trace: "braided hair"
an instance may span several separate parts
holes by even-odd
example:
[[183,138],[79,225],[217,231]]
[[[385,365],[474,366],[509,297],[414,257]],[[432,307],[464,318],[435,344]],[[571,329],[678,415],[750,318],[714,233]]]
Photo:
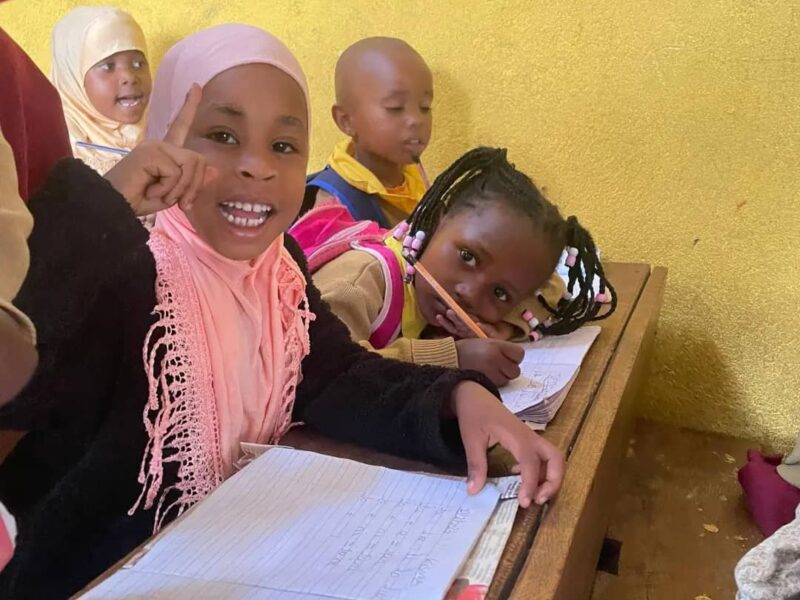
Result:
[[[463,210],[477,208],[484,202],[503,201],[527,217],[552,248],[552,270],[554,270],[565,246],[568,250],[569,272],[567,290],[576,291],[574,295],[568,291],[556,306],[551,306],[542,295],[538,295],[538,300],[552,316],[543,323],[531,323],[532,331],[538,331],[540,335],[561,335],[572,332],[587,322],[605,319],[613,313],[617,304],[616,293],[606,277],[591,234],[580,225],[575,215],[564,219],[555,205],[548,201],[531,180],[508,161],[506,149],[479,147],[465,153],[435,179],[403,227],[409,236],[420,238],[419,247],[415,254],[420,257],[443,216]],[[596,295],[593,284],[597,276],[599,287]],[[604,303],[608,303],[607,310],[601,311]]]

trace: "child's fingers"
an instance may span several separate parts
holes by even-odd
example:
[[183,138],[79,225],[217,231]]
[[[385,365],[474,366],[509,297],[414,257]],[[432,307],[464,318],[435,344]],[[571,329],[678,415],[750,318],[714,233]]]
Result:
[[521,363],[524,357],[524,349],[522,345],[506,341],[497,341],[502,354],[511,361],[518,365]]
[[487,451],[488,441],[481,431],[477,430],[472,432],[466,431],[462,433],[462,440],[465,451],[467,466],[467,490],[470,495],[478,493],[484,487],[486,480],[488,467],[487,464]]
[[458,327],[456,323],[451,320],[445,315],[436,315],[437,324],[442,328],[450,335],[458,339],[462,339],[465,337],[471,337],[462,335],[462,331]]
[[183,174],[179,164],[178,164],[162,149],[155,155],[152,163],[145,168],[154,182],[145,189],[144,195],[146,200],[164,203],[166,197],[175,186]]
[[455,333],[453,334],[463,339],[477,337],[475,333],[461,320],[454,310],[448,309],[446,312],[446,317],[449,321]]
[[182,147],[190,130],[199,104],[202,98],[202,90],[199,85],[193,84],[188,93],[183,106],[176,116],[169,128],[163,140],[175,146]]
[[535,501],[539,505],[543,504],[555,496],[559,491],[564,474],[565,464],[563,456],[554,447],[549,444],[545,444],[538,450],[542,459],[546,464],[544,476],[544,480],[536,494]]
[[435,318],[438,325],[448,333],[452,336],[456,336],[452,326],[446,318],[442,314],[437,314]]
[[197,165],[198,159],[185,160],[180,166],[181,171],[181,175],[173,187],[166,195],[164,201],[166,205],[171,206],[176,202],[184,197],[192,185],[198,170]]
[[[498,440],[502,446],[508,450],[517,461],[521,478],[521,483],[518,494],[519,505],[523,508],[527,508],[536,496],[539,485],[540,464],[541,460],[535,445],[523,442],[524,439],[530,439],[527,431],[523,437],[515,433],[517,426],[505,428],[499,432]],[[522,423],[516,422],[524,427]]]
[[503,376],[509,381],[513,380],[519,377],[521,373],[521,370],[519,364],[513,361],[509,360],[500,365],[499,369]]
[[186,210],[190,209],[197,197],[201,188],[203,187],[206,174],[206,162],[204,156],[197,155],[191,182],[184,193],[180,196],[179,202],[182,209]]

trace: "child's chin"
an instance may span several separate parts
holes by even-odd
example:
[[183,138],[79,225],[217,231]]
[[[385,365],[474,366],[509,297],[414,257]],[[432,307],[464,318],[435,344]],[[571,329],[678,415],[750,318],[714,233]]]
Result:
[[211,241],[210,244],[219,254],[231,260],[246,261],[256,258],[268,249],[277,236],[273,235],[268,236],[262,235],[250,240],[238,240],[232,241],[228,239],[221,241]]
[[143,108],[134,112],[122,109],[117,109],[114,116],[114,120],[125,125],[131,125],[139,123],[144,115],[145,109]]

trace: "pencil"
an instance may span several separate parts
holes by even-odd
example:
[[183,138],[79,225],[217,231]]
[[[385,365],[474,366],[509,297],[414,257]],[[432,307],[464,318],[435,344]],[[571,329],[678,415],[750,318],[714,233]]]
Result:
[[415,164],[423,182],[424,186],[426,190],[430,187],[430,182],[428,178],[425,170],[421,162],[420,157],[415,155],[412,158]]
[[456,314],[463,323],[479,338],[487,339],[487,335],[480,328],[433,277],[422,264],[412,256],[405,256],[407,262],[414,267],[416,273],[423,277],[426,281],[436,292],[440,297]]
[[83,148],[93,149],[96,150],[120,155],[125,156],[130,152],[127,150],[85,142],[81,141],[77,141],[76,146]]

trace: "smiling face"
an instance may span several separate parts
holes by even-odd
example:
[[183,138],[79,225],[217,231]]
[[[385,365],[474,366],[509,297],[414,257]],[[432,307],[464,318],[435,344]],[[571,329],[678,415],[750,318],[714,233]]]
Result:
[[[539,234],[530,217],[512,208],[501,200],[487,200],[477,208],[465,207],[443,217],[421,257],[421,261],[431,274],[466,312],[477,321],[490,324],[500,322],[509,311],[543,285],[552,274],[558,258],[558,249],[554,249],[552,241]],[[446,310],[444,303],[424,279],[417,277],[414,281],[420,311],[428,324],[436,324],[436,314],[444,315]]]
[[232,68],[219,74],[204,86],[202,100],[184,146],[205,156],[209,164],[219,170],[219,176],[204,188],[186,215],[199,235],[220,254],[235,260],[249,260],[264,252],[275,239],[288,228],[298,214],[304,194],[308,156],[308,121],[305,97],[300,87],[289,75],[269,64],[249,64]]
[[84,86],[92,105],[104,116],[114,121],[125,124],[136,124],[142,119],[149,101],[152,83],[148,64],[143,53],[137,50],[131,50],[113,54],[94,65],[85,75]]

